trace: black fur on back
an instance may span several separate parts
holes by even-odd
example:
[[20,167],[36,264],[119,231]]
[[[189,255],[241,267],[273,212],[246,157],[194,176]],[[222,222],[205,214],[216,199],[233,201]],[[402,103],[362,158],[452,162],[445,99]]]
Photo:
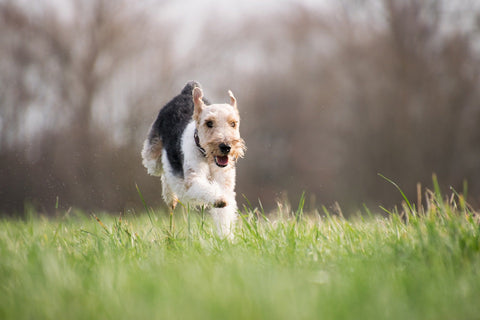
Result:
[[[201,85],[195,81],[190,81],[185,85],[180,94],[175,97],[161,109],[156,120],[153,124],[148,137],[149,141],[159,138],[162,142],[163,147],[166,151],[168,160],[172,168],[175,175],[183,178],[183,153],[181,149],[181,140],[183,132],[188,124],[192,119],[194,108],[192,93],[193,89]],[[206,105],[211,104],[204,98],[203,100]]]

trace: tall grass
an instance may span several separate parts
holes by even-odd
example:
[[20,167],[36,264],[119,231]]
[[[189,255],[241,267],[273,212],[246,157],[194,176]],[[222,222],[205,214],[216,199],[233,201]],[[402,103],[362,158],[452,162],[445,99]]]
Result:
[[401,209],[388,210],[387,217],[372,214],[348,219],[327,210],[308,214],[303,212],[304,196],[296,209],[279,209],[277,214],[266,216],[262,208],[244,208],[234,242],[216,237],[209,216],[187,209],[176,211],[175,231],[171,232],[167,215],[154,211],[143,214],[128,213],[118,217],[107,215],[90,216],[74,211],[55,219],[47,219],[34,214],[23,220],[4,219],[0,221],[0,319],[323,319],[478,319],[480,311],[480,229],[478,213],[469,207],[462,195],[454,193],[452,198],[442,198],[440,191],[435,189],[426,195],[426,206],[407,204]]

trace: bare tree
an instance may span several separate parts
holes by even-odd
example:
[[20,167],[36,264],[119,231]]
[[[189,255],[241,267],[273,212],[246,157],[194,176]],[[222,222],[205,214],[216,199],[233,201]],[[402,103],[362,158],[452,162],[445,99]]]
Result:
[[[152,21],[146,12],[128,1],[99,0],[95,1],[71,1],[66,9],[69,18],[62,17],[60,10],[50,7],[46,1],[37,12],[12,2],[2,2],[0,6],[1,22],[2,66],[6,71],[1,73],[3,96],[1,103],[1,159],[3,163],[1,176],[5,179],[1,186],[2,206],[5,210],[20,209],[26,199],[36,201],[48,211],[55,204],[57,195],[61,203],[89,208],[121,209],[132,197],[126,197],[124,202],[118,201],[123,188],[127,188],[130,193],[134,190],[134,172],[130,169],[137,159],[135,150],[129,150],[128,155],[118,153],[132,147],[132,139],[115,139],[119,126],[132,124],[129,115],[148,107],[140,102],[138,97],[148,95],[154,100],[158,95],[151,90],[160,91],[149,84],[133,82],[128,75],[144,72],[143,76],[153,82],[161,78],[153,73],[159,65],[141,63],[145,55],[151,54],[162,38],[168,38],[168,33],[156,33],[152,44]],[[122,94],[121,105],[110,105],[112,96]],[[156,47],[156,56],[161,56],[166,49]],[[120,90],[130,84],[136,86],[135,90]],[[123,110],[125,116],[121,117],[115,115]],[[137,102],[134,107],[127,102]]]
[[[269,20],[271,25],[261,20],[263,35],[255,21],[249,24],[263,46],[246,46],[247,50],[260,50],[259,57],[265,57],[253,74],[245,74],[252,91],[247,101],[251,112],[245,123],[250,127],[246,137],[250,157],[246,158],[247,175],[242,176],[241,184],[258,186],[246,188],[250,196],[267,192],[269,199],[285,189],[290,194],[299,194],[302,189],[317,195],[321,202],[341,201],[346,204],[381,202],[388,206],[401,200],[393,188],[376,175],[381,173],[395,180],[407,190],[410,197],[414,197],[416,182],[430,185],[432,173],[436,173],[445,186],[461,187],[463,179],[467,179],[474,196],[480,191],[478,159],[480,149],[477,142],[480,101],[478,84],[479,62],[475,43],[480,29],[472,23],[468,29],[462,24],[451,24],[453,14],[460,21],[476,21],[472,3],[455,6],[443,1],[358,1],[359,6],[352,5],[351,1],[341,3],[334,20],[321,11],[298,8]],[[250,34],[246,33],[246,43]]]

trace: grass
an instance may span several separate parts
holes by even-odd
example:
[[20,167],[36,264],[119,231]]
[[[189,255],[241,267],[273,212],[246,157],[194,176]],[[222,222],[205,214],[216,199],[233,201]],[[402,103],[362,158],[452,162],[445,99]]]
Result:
[[398,210],[388,211],[388,218],[377,215],[358,216],[348,219],[323,209],[322,214],[303,212],[302,199],[296,211],[283,206],[275,216],[264,217],[263,209],[244,209],[233,243],[215,237],[209,216],[187,210],[176,212],[175,233],[170,232],[168,215],[152,212],[145,214],[127,214],[121,217],[106,215],[93,216],[70,212],[59,218],[49,219],[33,214],[22,220],[0,219],[0,319],[413,319],[478,319],[480,315],[480,227],[478,214],[469,208],[461,194],[445,201],[437,192],[430,192],[426,200],[429,206],[417,208],[411,203]]

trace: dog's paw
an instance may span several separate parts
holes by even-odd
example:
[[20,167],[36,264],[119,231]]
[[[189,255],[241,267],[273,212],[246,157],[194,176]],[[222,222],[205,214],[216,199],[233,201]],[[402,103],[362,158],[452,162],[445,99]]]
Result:
[[214,208],[225,208],[223,207],[227,206],[227,202],[223,199],[220,199],[216,201],[215,201],[213,205]]

